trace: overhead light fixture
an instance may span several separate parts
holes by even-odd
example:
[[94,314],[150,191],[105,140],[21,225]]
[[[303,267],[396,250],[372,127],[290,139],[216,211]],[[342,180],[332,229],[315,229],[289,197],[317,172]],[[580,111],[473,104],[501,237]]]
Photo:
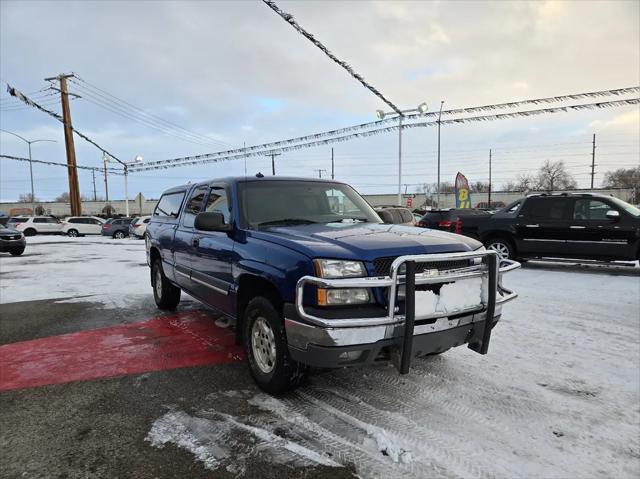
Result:
[[376,116],[379,120],[383,120],[385,116],[385,115],[384,111],[380,110],[376,110]]
[[428,106],[426,102],[424,102],[419,105],[418,106],[418,111],[422,114],[424,114],[428,112]]

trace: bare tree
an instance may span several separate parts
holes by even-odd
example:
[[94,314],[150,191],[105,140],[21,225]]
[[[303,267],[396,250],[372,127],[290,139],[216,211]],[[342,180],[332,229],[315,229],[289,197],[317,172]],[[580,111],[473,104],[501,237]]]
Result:
[[628,188],[633,190],[632,196],[629,200],[633,203],[640,203],[640,165],[639,167],[626,169],[624,168],[617,169],[613,171],[606,171],[603,183],[603,187],[608,188]]
[[36,197],[32,197],[32,193],[25,193],[19,195],[18,201],[24,203],[28,203],[37,202],[40,200]]
[[70,196],[68,192],[64,192],[59,195],[59,196],[55,198],[55,201],[59,202],[63,202],[67,203],[70,202]]
[[537,183],[536,179],[534,176],[526,174],[519,174],[515,179],[504,184],[502,188],[506,191],[524,192],[533,190]]
[[549,192],[556,190],[564,190],[576,188],[577,184],[573,176],[567,171],[563,161],[558,161],[554,162],[547,160],[540,168],[538,172],[537,179],[536,189],[543,190]]

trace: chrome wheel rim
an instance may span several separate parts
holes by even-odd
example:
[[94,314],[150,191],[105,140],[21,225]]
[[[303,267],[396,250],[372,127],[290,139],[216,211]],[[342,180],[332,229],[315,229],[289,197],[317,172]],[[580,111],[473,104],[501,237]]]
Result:
[[509,249],[506,244],[498,242],[494,243],[491,243],[488,247],[489,250],[495,251],[498,255],[499,259],[502,260],[509,259]]
[[162,273],[159,268],[157,268],[155,274],[154,288],[157,297],[160,298],[162,297]]
[[251,335],[252,352],[256,363],[261,372],[267,374],[274,370],[276,358],[276,349],[273,330],[264,317],[258,317],[253,324]]
[[72,231],[69,231],[68,235],[71,237],[75,237],[77,236],[77,232],[74,230],[70,230]]
[[115,235],[115,236],[117,239],[121,239],[124,238],[124,234],[121,232],[117,232]]

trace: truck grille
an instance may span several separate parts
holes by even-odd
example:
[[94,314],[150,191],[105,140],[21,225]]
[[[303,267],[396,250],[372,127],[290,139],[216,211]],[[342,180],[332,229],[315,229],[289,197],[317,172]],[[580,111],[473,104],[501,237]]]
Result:
[[[416,273],[421,273],[427,270],[437,269],[439,271],[444,271],[448,270],[468,267],[472,263],[467,259],[463,260],[454,260],[438,262],[432,262],[416,263]],[[375,270],[377,276],[388,276],[390,273],[390,269],[393,262],[397,257],[382,257],[374,260],[373,262]]]
[[20,235],[2,235],[1,234],[0,239],[5,240],[16,240],[20,239]]

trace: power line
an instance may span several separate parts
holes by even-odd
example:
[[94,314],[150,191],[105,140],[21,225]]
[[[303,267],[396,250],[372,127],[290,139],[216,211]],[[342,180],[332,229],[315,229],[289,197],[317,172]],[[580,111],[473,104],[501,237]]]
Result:
[[[151,162],[131,168],[131,172],[207,163],[233,160],[274,153],[282,153],[324,145],[377,135],[396,131],[401,126],[395,125],[382,128],[354,133],[342,136],[319,140],[297,145],[297,139],[284,140],[278,144],[288,143],[292,145],[268,149],[274,143],[268,143],[247,148],[207,154]],[[461,124],[470,122],[489,121],[535,116],[539,115],[598,108],[598,109],[632,105],[640,103],[640,98],[566,106],[497,114],[458,118],[446,120],[441,120],[441,124]],[[436,126],[438,121],[403,124],[401,128],[406,129]]]
[[116,96],[76,75],[77,81],[72,81],[76,86],[82,89],[84,93],[91,93],[95,96],[100,96],[102,99],[116,103],[123,109],[133,112],[140,116],[180,133],[193,139],[221,146],[229,147],[233,145],[223,141],[211,138],[205,135],[197,134],[159,116],[152,114],[137,106],[123,99]]
[[266,0],[262,0],[265,4],[281,17],[299,33],[309,40],[313,44],[329,57],[333,61],[344,69],[354,78],[362,84],[366,88],[373,93],[384,102],[399,115],[403,116],[402,112],[399,108],[386,98],[374,87],[370,84],[347,63],[338,58],[324,45],[310,33],[297,23],[291,14],[285,12],[278,7],[274,1]]
[[203,146],[219,146],[211,141],[206,142],[198,140],[171,129],[154,120],[148,119],[137,114],[131,110],[122,107],[116,103],[110,102],[85,90],[79,89],[82,94],[85,101],[118,115],[178,139]]

